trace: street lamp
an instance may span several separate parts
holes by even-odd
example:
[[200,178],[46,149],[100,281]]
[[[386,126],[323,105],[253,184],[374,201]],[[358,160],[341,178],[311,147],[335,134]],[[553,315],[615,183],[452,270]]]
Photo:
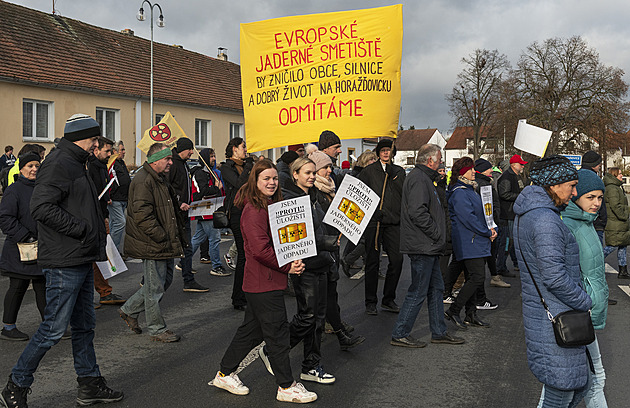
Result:
[[143,10],[144,2],[148,4],[150,8],[150,25],[151,35],[150,42],[151,46],[150,73],[150,113],[151,117],[150,121],[152,127],[154,123],[153,106],[153,10],[155,6],[159,9],[160,13],[157,23],[156,22],[157,26],[161,28],[165,26],[163,14],[160,5],[156,3],[154,4],[147,0],[145,0],[142,2],[136,18],[140,21],[145,21],[144,8]]

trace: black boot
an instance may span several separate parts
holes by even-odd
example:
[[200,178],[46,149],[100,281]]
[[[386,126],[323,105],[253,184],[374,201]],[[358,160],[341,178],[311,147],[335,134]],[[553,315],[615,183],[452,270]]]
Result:
[[619,266],[619,271],[618,278],[621,279],[630,279],[630,275],[628,272],[627,265],[623,265],[625,266]]
[[340,345],[341,351],[345,351],[353,347],[362,343],[366,339],[362,336],[352,335],[342,329],[336,332],[335,332],[338,338]]
[[79,377],[77,379],[79,386],[77,401],[78,406],[86,406],[101,403],[105,403],[121,401],[124,396],[122,392],[113,390],[107,387],[105,379],[102,377]]
[[469,313],[471,314],[467,314],[466,318],[464,320],[464,324],[468,326],[487,328],[489,328],[491,325],[479,319],[476,313]]
[[32,390],[28,387],[19,387],[14,383],[10,373],[7,384],[0,394],[0,401],[2,401],[7,408],[28,408],[27,401],[27,396]]

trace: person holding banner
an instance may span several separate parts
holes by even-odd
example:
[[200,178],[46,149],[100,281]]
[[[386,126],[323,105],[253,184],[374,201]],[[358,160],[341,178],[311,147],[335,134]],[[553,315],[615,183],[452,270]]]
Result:
[[304,403],[315,401],[318,394],[307,391],[302,384],[294,381],[290,363],[290,332],[283,292],[287,285],[288,274],[300,275],[304,270],[304,264],[300,259],[279,267],[272,241],[267,208],[269,204],[280,201],[282,197],[278,184],[277,170],[270,160],[260,160],[251,169],[247,182],[236,192],[234,206],[240,209],[239,217],[244,227],[247,226],[247,234],[243,235],[245,256],[247,260],[243,282],[243,290],[249,306],[245,310],[243,322],[237,330],[220,363],[220,368],[211,384],[236,395],[247,395],[250,389],[243,384],[236,372],[241,362],[254,347],[265,341],[268,359],[268,369],[274,373],[278,387],[276,397],[278,401]]
[[114,243],[120,254],[123,254],[122,240],[124,233],[126,218],[125,212],[128,202],[128,192],[131,179],[126,165],[124,161],[126,149],[122,141],[116,142],[116,149],[115,159],[113,163],[113,167],[110,171],[110,177],[115,175],[116,180],[112,185],[110,195],[111,202],[108,207],[110,224],[110,234]]
[[166,176],[172,166],[172,153],[166,144],[154,143],[147,152],[147,159],[130,184],[127,224],[124,246],[125,253],[143,261],[143,285],[119,310],[119,315],[136,335],[142,333],[137,318],[140,313],[144,312],[151,340],[166,343],[179,341],[180,336],[169,330],[163,318],[159,304],[161,299],[173,281],[174,259],[183,256],[183,246],[187,244],[180,207],[175,193],[172,187],[167,181]]
[[[486,258],[491,255],[491,241],[497,237],[496,229],[487,227],[483,205],[480,197],[475,191],[478,185],[475,181],[474,162],[470,157],[462,157],[453,164],[447,197],[452,226],[452,241],[455,260],[463,263],[464,267],[468,272],[468,278],[455,300],[445,312],[445,317],[453,322],[458,328],[466,330],[467,326],[490,327],[488,323],[484,322],[477,317],[477,291],[484,284]],[[460,317],[460,310],[466,306],[466,316],[463,323]]]
[[94,284],[93,262],[106,260],[106,231],[96,189],[88,175],[85,167],[90,154],[98,144],[97,138],[101,133],[99,124],[88,115],[75,114],[66,121],[64,135],[55,151],[46,158],[38,172],[30,205],[32,217],[38,224],[38,263],[42,268],[47,281],[44,319],[20,356],[0,397],[5,406],[26,407],[35,372],[49,349],[60,341],[69,324],[72,330],[72,350],[78,385],[77,404],[90,405],[99,402],[114,402],[124,399],[123,393],[109,388],[99,369],[94,348],[96,318],[93,304]]
[[400,309],[395,301],[397,288],[403,264],[403,257],[400,251],[400,218],[402,190],[406,174],[403,168],[392,163],[392,159],[396,152],[391,139],[381,139],[374,150],[380,160],[366,167],[359,175],[359,179],[380,196],[379,207],[372,217],[365,232],[366,262],[365,285],[365,306],[367,315],[377,315],[378,292],[378,275],[380,264],[380,247],[383,247],[388,256],[388,266],[383,291],[381,306],[386,311],[398,313]]
[[331,177],[335,184],[335,187],[338,188],[341,182],[342,178],[340,174],[337,174],[336,162],[338,157],[341,152],[341,140],[334,132],[329,130],[324,130],[320,135],[318,143],[318,149],[330,157],[332,164],[331,166],[333,171]]
[[[88,161],[88,173],[93,182],[100,197],[99,202],[104,218],[107,232],[109,233],[109,215],[108,206],[111,202],[109,189],[106,189],[109,179],[107,168],[107,164],[112,154],[112,150],[114,142],[104,137],[99,137],[97,146]],[[93,264],[95,289],[100,295],[100,304],[111,305],[123,304],[126,300],[113,292],[113,288],[105,278],[95,262],[94,266]]]
[[[221,173],[216,167],[216,157],[214,149],[206,148],[200,151],[201,164],[192,170],[192,201],[199,201],[205,198],[220,197],[225,195],[221,178]],[[224,277],[231,275],[231,272],[226,271],[222,264],[219,249],[219,245],[221,241],[221,232],[213,226],[213,215],[206,215],[197,217],[197,227],[196,232],[191,241],[192,251],[193,257],[201,244],[207,239],[209,244],[209,253],[212,264],[211,275]]]
[[186,137],[180,137],[177,141],[176,147],[172,149],[172,166],[167,174],[168,181],[174,189],[176,196],[180,214],[184,220],[184,235],[186,242],[184,246],[184,256],[174,268],[181,270],[184,283],[183,292],[199,293],[208,292],[210,289],[198,283],[195,279],[192,269],[192,249],[190,244],[191,238],[191,227],[188,215],[192,193],[191,178],[190,172],[186,162],[192,155],[194,151],[194,145],[192,141]]
[[242,311],[246,309],[247,301],[242,288],[246,257],[245,259],[244,240],[240,223],[241,209],[234,206],[235,197],[237,192],[248,180],[254,164],[253,158],[247,156],[247,150],[245,142],[242,138],[237,137],[230,140],[226,148],[226,161],[221,167],[226,195],[224,206],[228,213],[231,228],[237,248],[237,260],[232,295],[232,304],[234,309]]

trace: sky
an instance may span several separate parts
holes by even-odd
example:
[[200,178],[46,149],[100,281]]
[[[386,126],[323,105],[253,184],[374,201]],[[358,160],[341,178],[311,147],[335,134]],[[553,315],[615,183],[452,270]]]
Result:
[[[459,73],[464,67],[461,60],[479,48],[499,51],[507,56],[511,64],[515,67],[521,53],[530,44],[554,37],[566,38],[577,35],[582,36],[590,46],[599,52],[601,62],[630,72],[630,24],[626,23],[630,11],[630,2],[619,0],[584,1],[556,0],[410,0],[403,2],[403,19],[402,92],[400,124],[406,128],[413,124],[416,128],[438,128],[445,137],[452,132],[453,125],[445,95],[451,92]],[[228,60],[239,63],[239,24],[286,16],[350,10],[385,6],[402,3],[371,0],[231,0],[159,0],[166,24],[165,28],[154,27],[154,42],[182,45],[186,49],[216,57],[218,47],[228,48]],[[118,31],[130,27],[138,37],[150,38],[150,27],[148,21],[140,22],[135,18],[142,1],[126,0],[57,0],[53,2],[59,15]],[[9,2],[46,12],[52,12],[53,0],[9,0]],[[149,8],[144,2],[147,19]],[[160,13],[155,7],[154,18]],[[623,79],[630,81],[627,73]]]

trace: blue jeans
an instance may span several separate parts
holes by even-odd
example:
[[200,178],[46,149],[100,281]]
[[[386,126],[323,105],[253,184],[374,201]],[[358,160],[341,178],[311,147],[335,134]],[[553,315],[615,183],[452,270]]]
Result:
[[101,375],[96,360],[93,342],[96,321],[93,302],[94,290],[94,283],[92,263],[88,263],[76,266],[43,270],[46,280],[46,307],[44,313],[44,319],[22,353],[12,371],[13,382],[20,387],[30,387],[33,382],[33,375],[46,352],[61,339],[69,324],[72,330],[72,346],[75,370],[78,377],[96,377]]
[[601,358],[601,354],[599,348],[597,339],[596,337],[595,341],[587,346],[593,365],[595,372],[594,374],[589,371],[589,377],[587,385],[587,391],[584,400],[587,408],[608,408],[604,392],[605,380],[606,377]]
[[619,266],[626,266],[627,264],[627,256],[626,258],[627,251],[627,247],[625,246],[617,246],[619,247],[611,246],[607,246],[603,249],[604,257],[605,258],[617,249],[617,253],[618,263]]
[[212,220],[198,220],[197,223],[196,232],[191,241],[192,253],[191,257],[196,253],[199,247],[205,240],[207,238],[209,242],[209,253],[212,263],[212,268],[216,268],[223,265],[222,264],[220,256],[219,245],[221,241],[221,236],[220,231],[214,228]]
[[121,247],[121,243],[126,223],[125,212],[127,205],[127,201],[112,201],[112,203],[108,205],[110,234],[112,238],[114,244],[118,250],[120,254],[123,254],[123,248]]
[[166,324],[162,316],[159,304],[165,292],[172,283],[173,277],[174,259],[166,260],[143,260],[144,276],[143,274],[144,284],[135,294],[131,296],[121,308],[124,313],[136,319],[140,313],[144,310],[148,330],[150,335],[154,336],[158,335],[167,330]]
[[443,297],[444,285],[440,267],[440,256],[430,256],[426,255],[408,254],[411,261],[411,271],[412,281],[405,298],[392,333],[392,337],[397,339],[409,336],[413,328],[414,324],[425,298],[428,299],[429,324],[432,335],[432,338],[438,338],[443,336],[447,330],[446,324],[444,320]]
[[575,408],[582,400],[587,390],[586,386],[580,389],[574,390],[561,390],[544,384],[539,402],[538,408]]

